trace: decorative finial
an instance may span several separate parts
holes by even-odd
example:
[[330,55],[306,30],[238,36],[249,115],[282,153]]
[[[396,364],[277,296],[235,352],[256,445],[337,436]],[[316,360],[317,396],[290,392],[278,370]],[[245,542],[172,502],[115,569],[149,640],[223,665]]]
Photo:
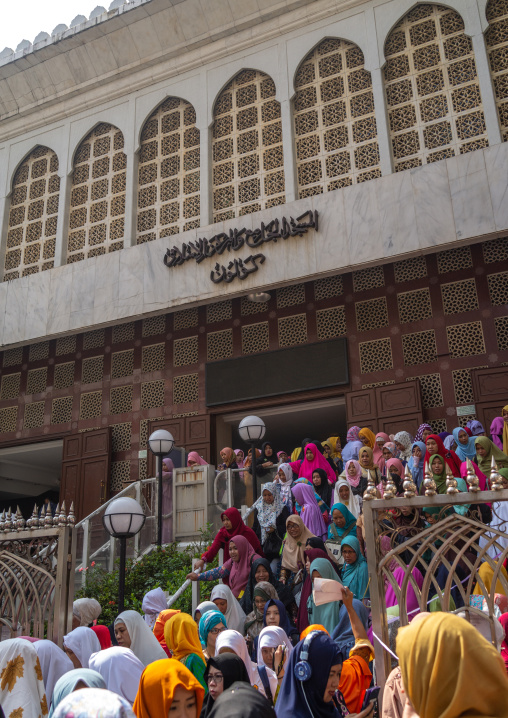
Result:
[[386,484],[384,490],[383,498],[387,499],[391,499],[396,497],[397,492],[397,488],[389,471],[388,471]]
[[59,506],[59,502],[56,507],[55,513],[53,519],[53,526],[58,526],[59,524],[59,512],[60,514]]
[[8,532],[12,530],[12,513],[11,508],[10,506],[7,512],[5,527],[4,531]]
[[498,472],[498,468],[493,455],[492,455],[491,463],[490,482],[490,487],[492,491],[499,491],[505,489],[499,473]]
[[467,468],[466,479],[469,489],[469,491],[475,493],[480,491],[479,480],[474,470],[472,463],[468,457],[466,460]]
[[425,489],[425,496],[434,496],[436,493],[436,484],[431,473],[430,473],[428,464],[426,462],[424,472],[424,480],[423,484]]
[[450,468],[447,463],[446,468],[446,484],[447,488],[446,492],[448,495],[452,495],[458,493],[459,491],[457,487],[458,486],[457,481],[454,476]]
[[372,477],[370,470],[367,470],[367,487],[363,495],[363,499],[368,501],[377,498],[377,491],[376,486]]
[[60,526],[65,526],[67,522],[67,518],[66,511],[65,501],[63,501],[58,521]]
[[37,524],[37,506],[38,505],[34,504],[34,508],[31,516],[28,520],[26,525],[28,529],[32,530],[32,529],[36,528]]
[[67,518],[67,525],[70,526],[74,526],[75,524],[74,505],[72,501],[71,504],[69,514]]
[[21,513],[19,506],[17,506],[16,515],[16,531],[20,531],[24,530],[25,526],[25,521],[22,514]]
[[2,533],[3,532],[5,528],[6,518],[5,513],[5,509],[4,509],[1,514],[0,517],[0,533]]
[[404,497],[407,498],[413,498],[416,494],[417,488],[414,482],[413,482],[411,473],[407,464],[406,464],[405,468],[404,483],[403,481]]
[[42,504],[39,516],[39,528],[44,528],[46,515],[46,504]]
[[53,526],[53,518],[50,504],[46,504],[46,513],[44,522],[44,526],[45,528],[49,528]]

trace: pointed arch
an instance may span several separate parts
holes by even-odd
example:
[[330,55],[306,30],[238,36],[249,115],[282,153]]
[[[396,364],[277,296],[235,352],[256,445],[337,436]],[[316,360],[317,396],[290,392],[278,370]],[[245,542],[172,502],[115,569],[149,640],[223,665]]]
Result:
[[38,146],[28,154],[18,167],[13,177],[7,235],[7,242],[4,269],[4,280],[10,280],[49,269],[54,266],[59,202],[60,180],[58,173],[59,166],[57,154],[47,146]]
[[280,103],[275,99],[276,89],[273,80],[265,73],[250,68],[238,73],[221,92],[214,105],[214,120],[212,129],[213,199],[213,212],[214,222],[245,215],[285,203],[285,187],[281,113]]
[[137,244],[168,236],[200,226],[200,132],[196,125],[196,114],[193,105],[179,97],[168,97],[155,110],[146,121],[142,129],[139,156],[138,191]]
[[489,26],[485,34],[486,43],[488,52],[491,72],[494,87],[499,118],[503,140],[508,142],[508,0],[489,0],[486,10],[486,14]]
[[392,30],[385,43],[385,58],[384,77],[395,170],[400,171],[489,146],[472,41],[466,34],[463,18],[454,10],[440,5],[420,3],[407,13]]
[[370,180],[381,176],[380,161],[371,74],[364,67],[364,54],[358,46],[346,40],[335,38],[325,38],[306,56],[295,75],[294,129],[299,198],[306,197]]
[[74,154],[69,219],[69,231],[66,263],[73,263],[91,257],[122,249],[124,245],[126,176],[127,156],[123,151],[124,145],[124,134],[116,127],[108,123],[100,123],[84,138]]

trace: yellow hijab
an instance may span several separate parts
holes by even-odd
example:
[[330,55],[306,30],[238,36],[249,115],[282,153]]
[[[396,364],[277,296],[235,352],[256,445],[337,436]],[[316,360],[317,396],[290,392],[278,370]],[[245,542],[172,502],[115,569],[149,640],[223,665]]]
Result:
[[404,688],[419,718],[459,718],[463,716],[469,718],[508,718],[508,679],[503,659],[493,646],[472,626],[464,619],[449,613],[439,612],[413,621],[409,626],[399,629],[396,644],[396,651],[399,657]]
[[368,428],[366,427],[361,429],[359,433],[360,441],[362,436],[368,439],[368,446],[372,449],[374,449],[376,445],[375,439],[376,435]]
[[167,647],[171,650],[174,658],[179,661],[190,654],[195,654],[206,664],[199,638],[197,625],[190,615],[185,613],[179,613],[166,622],[164,629],[164,636]]
[[[504,421],[503,430],[503,452],[508,455],[508,422]],[[502,412],[503,420],[506,412],[507,414],[508,412],[508,405],[507,405],[503,407]]]
[[[482,580],[490,596],[491,593],[492,585],[494,573],[494,569],[485,561],[480,567],[477,573]],[[494,593],[497,593],[503,595],[507,595],[501,582],[498,577]],[[483,593],[479,583],[477,581],[473,592],[474,594],[483,595]],[[508,583],[508,573],[502,565],[498,576],[502,575]]]
[[331,449],[331,457],[341,459],[342,457],[341,452],[336,450],[336,444],[339,437],[335,436],[337,437],[330,437],[325,441],[327,442],[322,442],[329,445]]
[[292,452],[291,457],[291,462],[293,462],[297,461],[301,452],[301,447],[298,447]]

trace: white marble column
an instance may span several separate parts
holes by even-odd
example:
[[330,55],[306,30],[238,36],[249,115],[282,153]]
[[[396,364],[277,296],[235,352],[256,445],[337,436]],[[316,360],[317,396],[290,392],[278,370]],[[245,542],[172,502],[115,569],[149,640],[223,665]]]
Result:
[[200,226],[207,226],[213,222],[212,210],[212,157],[211,128],[205,125],[199,127],[200,133]]
[[55,268],[66,264],[69,227],[70,195],[72,187],[72,171],[68,172],[68,156],[63,157],[59,157],[59,173],[60,180],[59,203],[55,252],[54,263]]
[[479,33],[472,36],[472,40],[480,88],[489,144],[494,145],[499,144],[503,141],[499,121],[494,89],[490,72],[490,68],[484,34]]
[[389,124],[384,90],[383,75],[383,71],[379,68],[371,70],[377,131],[377,135],[379,148],[381,172],[383,176],[388,175],[393,173],[393,161],[391,149],[391,144]]
[[124,229],[124,247],[135,246],[137,238],[137,196],[138,174],[138,139],[135,135],[135,103],[132,98],[129,102],[129,112],[128,137],[125,137],[125,144],[124,151],[127,157],[126,180],[125,228]]
[[6,246],[7,240],[8,218],[8,210],[10,202],[7,196],[0,198],[0,239],[1,237],[0,246],[0,281],[3,281],[5,262]]
[[285,183],[285,194],[287,203],[291,202],[297,199],[297,180],[295,158],[295,148],[293,140],[292,111],[292,105],[290,99],[285,99],[281,101],[281,116],[282,128],[283,148]]

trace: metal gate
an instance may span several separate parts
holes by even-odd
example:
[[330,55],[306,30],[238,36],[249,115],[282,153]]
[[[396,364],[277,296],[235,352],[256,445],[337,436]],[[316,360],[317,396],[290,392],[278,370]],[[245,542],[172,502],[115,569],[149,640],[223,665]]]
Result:
[[[36,507],[31,518],[26,523],[18,510],[15,514],[3,512],[0,518],[0,625],[6,638],[22,635],[51,639],[62,648],[63,637],[72,627],[72,607],[74,591],[74,570],[76,546],[73,508],[67,516],[64,504],[61,511],[57,510],[54,518],[43,508],[40,518]],[[6,637],[5,626],[10,633]]]

